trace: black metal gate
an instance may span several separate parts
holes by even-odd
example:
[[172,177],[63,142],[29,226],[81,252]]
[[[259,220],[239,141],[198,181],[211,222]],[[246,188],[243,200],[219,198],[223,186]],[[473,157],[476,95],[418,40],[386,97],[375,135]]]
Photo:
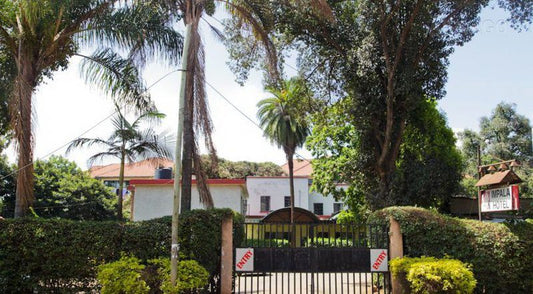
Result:
[[366,225],[362,226],[344,225],[332,223],[305,224],[269,223],[245,223],[244,241],[235,250],[234,281],[234,293],[381,293],[385,294],[390,293],[390,281],[387,264],[389,244],[387,227]]

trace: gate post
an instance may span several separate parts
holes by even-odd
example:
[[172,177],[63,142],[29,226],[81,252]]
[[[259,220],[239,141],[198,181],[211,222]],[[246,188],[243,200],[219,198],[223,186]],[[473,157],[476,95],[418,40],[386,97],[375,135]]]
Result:
[[230,215],[225,217],[222,221],[221,228],[221,294],[230,294],[232,291],[233,269],[233,216]]
[[[390,228],[389,235],[390,245],[389,243],[390,251],[390,258],[399,258],[403,257],[403,238],[402,236],[399,222],[397,221],[391,216],[390,219]],[[399,280],[391,273],[392,294],[400,294],[404,293],[402,285]]]

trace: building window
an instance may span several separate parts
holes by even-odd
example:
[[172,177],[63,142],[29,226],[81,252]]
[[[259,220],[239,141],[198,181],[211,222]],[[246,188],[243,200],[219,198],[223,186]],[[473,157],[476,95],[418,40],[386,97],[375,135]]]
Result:
[[270,211],[270,196],[261,196],[260,199],[260,211],[262,212],[266,212]]
[[284,199],[284,207],[290,207],[291,203],[291,202],[290,196],[285,196]]
[[342,203],[334,203],[333,206],[333,211],[334,213],[339,212],[342,210]]
[[323,203],[314,203],[314,214],[319,215],[323,215]]
[[243,198],[241,198],[241,205],[242,205],[241,209],[241,213],[244,215],[246,215],[248,210],[248,206],[247,199]]

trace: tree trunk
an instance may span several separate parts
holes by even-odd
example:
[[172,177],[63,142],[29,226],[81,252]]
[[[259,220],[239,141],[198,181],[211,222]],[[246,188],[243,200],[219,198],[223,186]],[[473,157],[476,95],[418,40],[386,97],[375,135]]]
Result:
[[[193,161],[192,156],[194,146],[193,121],[193,106],[192,95],[188,93],[185,105],[183,139],[183,147],[182,170],[183,173],[182,178],[181,195],[182,193],[181,206],[182,211],[190,211],[191,209],[192,187],[191,189],[192,181],[192,173],[193,169],[192,165]],[[192,82],[192,74],[187,76],[187,82]]]
[[[195,68],[196,64],[194,61],[198,52],[198,47],[190,45],[188,49],[189,51],[187,55],[188,60],[187,65],[187,73],[185,91],[185,107],[183,133],[182,177],[181,196],[181,211],[190,211],[191,209],[192,188],[191,187],[192,183],[193,163],[193,148],[195,148],[194,127],[194,97]],[[194,36],[197,36],[198,24],[198,20],[191,23],[191,44],[195,44],[197,40],[193,40]]]
[[287,157],[289,169],[290,192],[290,211],[291,233],[291,247],[295,247],[296,245],[296,238],[295,240],[296,234],[295,230],[294,217],[295,200],[294,185],[293,164],[293,156],[294,152],[289,152],[288,154],[287,152]]
[[24,62],[20,62],[18,66],[19,73],[17,77],[14,96],[11,105],[11,118],[17,144],[18,160],[18,166],[16,191],[15,218],[22,217],[26,215],[30,207],[33,206],[34,198],[34,177],[33,154],[32,113],[32,97],[35,86],[36,75],[34,72],[31,62],[28,61]]
[[122,149],[119,177],[119,187],[117,193],[118,198],[117,215],[117,219],[122,222],[123,218],[122,208],[123,206],[123,198],[124,182],[124,178],[125,158],[124,146],[123,144]]

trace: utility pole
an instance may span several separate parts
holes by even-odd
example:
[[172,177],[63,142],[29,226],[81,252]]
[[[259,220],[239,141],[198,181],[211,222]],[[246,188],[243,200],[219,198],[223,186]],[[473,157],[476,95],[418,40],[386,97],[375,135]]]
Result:
[[[481,151],[480,142],[477,147],[477,162],[478,178],[478,182],[481,178],[481,168],[480,170],[481,164]],[[481,191],[479,185],[478,188],[478,220],[481,221]]]
[[181,67],[181,78],[179,102],[179,112],[177,134],[176,138],[175,159],[174,191],[171,235],[172,239],[171,244],[171,283],[175,286],[177,282],[178,255],[179,251],[178,236],[178,231],[181,195],[180,183],[182,176],[182,146],[185,105],[186,80],[187,76],[188,54],[190,45],[191,25],[187,23],[186,28]]

